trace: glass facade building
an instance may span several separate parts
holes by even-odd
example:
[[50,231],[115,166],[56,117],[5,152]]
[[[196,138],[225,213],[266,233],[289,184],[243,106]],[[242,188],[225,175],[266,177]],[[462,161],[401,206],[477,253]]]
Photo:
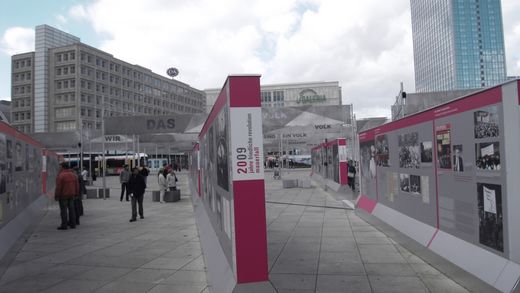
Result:
[[506,68],[502,17],[500,0],[411,0],[411,8],[413,39],[416,92],[429,92],[481,88],[495,85],[506,80]]

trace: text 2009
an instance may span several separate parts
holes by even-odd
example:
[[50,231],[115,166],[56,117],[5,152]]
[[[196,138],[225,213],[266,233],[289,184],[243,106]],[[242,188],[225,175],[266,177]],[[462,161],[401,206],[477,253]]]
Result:
[[236,153],[237,153],[236,157],[237,161],[236,165],[238,174],[247,174],[247,164],[246,160],[247,156],[245,153],[247,152],[247,149],[242,147],[236,149]]

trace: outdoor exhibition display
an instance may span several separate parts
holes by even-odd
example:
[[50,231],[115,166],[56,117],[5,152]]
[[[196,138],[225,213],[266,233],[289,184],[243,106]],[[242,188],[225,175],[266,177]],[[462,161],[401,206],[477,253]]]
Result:
[[[353,120],[352,105],[344,105],[310,106],[286,107],[266,107],[262,108],[263,124],[264,149],[267,154],[281,151],[287,154],[291,152],[309,155],[312,148],[318,146],[326,139],[333,140],[339,137],[353,138],[355,131],[352,124]],[[348,150],[352,155],[352,150]]]
[[518,151],[520,143],[520,116],[519,81],[512,81],[453,101],[423,112],[360,133],[360,184],[361,190],[358,207],[382,220],[446,259],[500,290],[509,292],[515,285],[520,276],[520,232],[517,227],[520,220],[518,191],[520,187],[520,156]]
[[343,190],[348,185],[347,174],[347,153],[346,138],[339,138],[334,140],[323,143],[320,145],[311,149],[312,165],[312,177],[317,180],[324,183],[330,188],[337,192]]
[[46,194],[49,198],[54,196],[55,179],[59,169],[58,162],[58,157],[55,153],[43,149],[41,144],[30,137],[16,130],[3,122],[0,122],[0,259],[5,254],[30,224],[38,220],[38,215],[41,215],[47,203],[47,198],[42,195]]
[[250,76],[229,76],[222,89],[199,135],[199,143],[191,154],[192,190],[199,196],[194,196],[195,212],[207,266],[209,281],[215,292],[230,292],[239,290],[242,285],[259,283],[268,284],[268,268],[265,202],[262,127],[262,119],[259,75]]

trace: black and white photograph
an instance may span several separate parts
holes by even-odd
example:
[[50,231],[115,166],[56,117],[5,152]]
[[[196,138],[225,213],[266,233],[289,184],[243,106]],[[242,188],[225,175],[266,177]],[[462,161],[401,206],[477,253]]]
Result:
[[368,141],[360,144],[361,160],[361,176],[364,178],[376,178],[376,164],[375,159],[376,153],[375,146],[373,141]]
[[464,172],[464,166],[463,151],[463,147],[460,143],[459,145],[453,145],[453,171],[460,172]]
[[399,175],[400,183],[400,187],[401,191],[406,192],[410,192],[410,175],[408,174],[401,174]]
[[425,141],[420,143],[421,159],[421,163],[432,163],[433,161],[433,154],[432,141]]
[[421,194],[421,176],[415,175],[410,175],[410,192],[414,194],[419,195]]
[[217,170],[217,184],[225,190],[229,192],[229,177],[228,156],[228,152],[227,125],[226,121],[227,113],[226,109],[223,109],[218,115],[216,119],[216,136],[217,142],[216,146]]
[[421,186],[422,202],[426,204],[428,204],[430,203],[429,190],[429,176],[421,176]]
[[418,132],[408,133],[403,135],[399,135],[398,139],[399,139],[398,143],[399,149],[399,164],[400,168],[420,168],[420,150],[418,138]]
[[452,160],[451,155],[451,131],[450,126],[448,123],[447,125],[443,125],[437,128],[436,132],[437,154],[438,165],[440,169],[452,169],[451,164]]
[[479,242],[484,245],[499,251],[503,253],[503,221],[502,208],[501,185],[482,183],[477,183],[478,201],[479,227]]
[[398,173],[390,172],[389,172],[387,176],[387,192],[386,192],[388,200],[391,202],[393,202],[395,197],[398,193],[398,189],[397,184],[399,180],[398,175]]
[[25,153],[22,150],[22,145],[20,142],[16,142],[15,147],[15,171],[23,171],[23,166],[25,165],[24,158]]
[[381,135],[376,137],[375,145],[376,149],[376,157],[377,165],[380,166],[385,167],[389,167],[389,148],[388,139],[387,135]]
[[490,142],[486,143],[479,143],[475,144],[475,151],[476,159],[475,163],[477,170],[498,171],[501,169],[500,162],[500,153],[499,142]]
[[474,112],[474,131],[476,139],[492,137],[498,137],[500,133],[499,128],[499,119],[498,110],[497,106],[493,106],[486,110],[479,110]]

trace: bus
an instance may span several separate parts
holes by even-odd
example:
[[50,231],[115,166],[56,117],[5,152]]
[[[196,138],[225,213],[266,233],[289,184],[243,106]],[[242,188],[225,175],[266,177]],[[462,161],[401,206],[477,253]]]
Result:
[[[123,154],[113,155],[105,155],[106,167],[105,174],[108,176],[115,175],[119,175],[123,169],[124,165],[128,165],[130,169],[137,166],[147,166],[147,154],[143,153],[132,153],[134,154],[121,155]],[[98,176],[102,176],[103,156],[100,155],[95,158],[96,164],[96,172]]]

